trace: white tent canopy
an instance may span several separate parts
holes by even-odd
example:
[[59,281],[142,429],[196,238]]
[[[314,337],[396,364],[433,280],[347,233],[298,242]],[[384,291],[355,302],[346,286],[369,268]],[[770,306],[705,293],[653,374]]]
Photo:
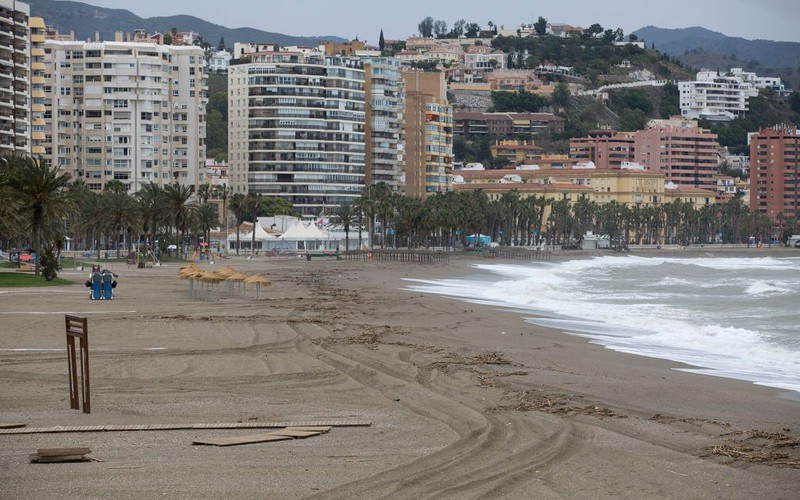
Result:
[[320,230],[314,223],[307,223],[297,222],[292,226],[278,238],[283,240],[294,241],[303,241],[324,240],[329,238],[329,234],[325,231]]
[[[256,224],[254,228],[255,232],[255,250],[268,250],[273,249],[278,240],[276,236],[266,232],[260,224]],[[239,234],[239,240],[241,249],[250,250],[253,243],[253,231]],[[236,233],[232,233],[227,236],[228,248],[235,248],[236,244]]]

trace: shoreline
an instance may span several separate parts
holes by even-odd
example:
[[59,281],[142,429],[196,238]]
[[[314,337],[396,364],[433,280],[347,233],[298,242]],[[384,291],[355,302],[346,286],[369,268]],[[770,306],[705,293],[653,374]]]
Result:
[[[89,316],[92,340],[92,415],[69,411],[62,353],[0,351],[0,422],[25,421],[31,426],[231,421],[301,421],[361,417],[374,422],[368,429],[335,429],[324,436],[297,441],[220,448],[191,446],[192,436],[250,434],[242,431],[51,434],[31,436],[0,436],[0,479],[14,499],[42,496],[138,498],[152,494],[181,498],[275,497],[280,498],[646,498],[793,498],[800,484],[795,468],[713,453],[715,447],[733,452],[743,447],[790,454],[789,460],[798,461],[797,449],[774,447],[778,434],[796,439],[800,423],[800,402],[781,398],[776,390],[742,381],[678,371],[674,362],[611,351],[584,338],[525,322],[524,316],[451,298],[404,290],[404,277],[440,278],[470,274],[472,259],[455,257],[448,264],[419,266],[266,259],[232,259],[216,264],[267,275],[274,283],[261,291],[261,297],[227,297],[220,286],[211,301],[189,300],[186,282],[175,278],[178,266],[142,270],[117,268],[121,277],[114,302],[87,302],[83,287],[59,293],[31,289],[4,295],[4,310],[98,312]],[[63,349],[63,319],[58,315],[5,315],[0,348]],[[92,464],[28,465],[27,454],[39,447],[88,445],[103,462]]]
[[[755,378],[746,378],[742,375],[709,365],[698,364],[675,358],[668,350],[660,352],[644,352],[635,347],[626,349],[615,347],[612,342],[590,331],[581,331],[579,326],[570,329],[569,320],[580,322],[584,320],[543,310],[480,298],[471,298],[463,294],[448,294],[434,290],[412,290],[446,297],[466,303],[482,305],[522,316],[525,321],[542,328],[557,330],[565,334],[580,338],[591,344],[595,344],[611,351],[629,355],[665,361],[676,365],[673,369],[704,376],[717,377],[741,381],[756,386],[765,387],[782,392],[780,397],[791,400],[800,400],[800,390],[770,384]],[[470,278],[478,282],[504,278],[494,272],[477,266],[482,265],[515,265],[526,266],[527,262],[496,260],[488,259],[465,263],[465,272],[458,275],[459,278]],[[800,257],[800,253],[794,256],[780,250],[763,255],[743,254],[735,249],[728,249],[726,257],[739,258],[762,258],[773,257],[777,258]],[[620,254],[616,253],[601,255],[611,257],[681,258],[668,252],[656,251],[656,255],[646,252],[633,252],[629,254]],[[566,252],[552,261],[530,261],[531,266],[546,265],[550,262],[556,262],[597,257],[599,255],[576,255],[573,259],[570,252]],[[412,280],[411,288],[431,286],[424,279]],[[708,258],[704,251],[704,255],[693,253],[683,256],[683,258]],[[553,325],[551,320],[568,320],[564,326]]]

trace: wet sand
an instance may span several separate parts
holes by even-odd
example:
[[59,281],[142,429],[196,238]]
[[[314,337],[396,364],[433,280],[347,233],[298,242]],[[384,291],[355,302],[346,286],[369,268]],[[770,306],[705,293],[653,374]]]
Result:
[[[231,298],[219,284],[210,298],[189,299],[187,281],[176,279],[177,265],[144,270],[115,265],[121,281],[114,301],[91,302],[83,285],[42,289],[0,289],[0,422],[26,422],[28,426],[353,420],[371,420],[371,427],[338,427],[316,438],[220,448],[191,445],[194,437],[249,435],[253,430],[203,430],[0,435],[1,498],[379,498],[795,498],[800,485],[799,469],[779,463],[799,461],[800,403],[776,390],[739,381],[681,372],[677,363],[613,352],[574,336],[526,323],[521,314],[405,290],[405,278],[447,277],[473,273],[470,257],[455,257],[447,264],[423,266],[272,259],[229,259],[207,269],[229,264],[247,272],[262,272],[274,282],[255,299],[255,290]],[[92,415],[69,409],[63,313],[89,316]],[[46,465],[29,463],[28,455],[38,448],[88,446],[97,462]],[[65,271],[61,276],[83,282],[86,273]],[[728,255],[753,254],[745,249]]]

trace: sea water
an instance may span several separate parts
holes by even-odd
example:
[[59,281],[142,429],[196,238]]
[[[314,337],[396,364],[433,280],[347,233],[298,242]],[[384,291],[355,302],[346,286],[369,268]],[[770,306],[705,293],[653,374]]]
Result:
[[655,258],[631,256],[606,256],[582,260],[523,264],[481,264],[474,267],[483,271],[471,277],[435,280],[416,279],[407,287],[411,290],[455,297],[468,301],[535,313],[528,321],[582,336],[613,350],[681,362],[694,366],[686,371],[746,380],[762,385],[800,392],[800,258]]

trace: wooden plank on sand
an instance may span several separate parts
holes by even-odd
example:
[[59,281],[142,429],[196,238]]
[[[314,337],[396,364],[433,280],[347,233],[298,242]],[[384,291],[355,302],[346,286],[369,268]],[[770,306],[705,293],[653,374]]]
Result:
[[295,427],[287,427],[286,430],[308,431],[321,433],[325,433],[329,432],[332,428],[332,426],[297,426]]
[[271,434],[282,436],[287,436],[293,438],[304,438],[309,437],[316,436],[321,434],[321,432],[313,431],[295,430],[289,429],[280,430],[272,431]]
[[178,430],[207,429],[260,429],[293,428],[311,429],[317,427],[364,427],[371,426],[371,421],[361,420],[342,419],[338,420],[302,422],[253,422],[174,424],[109,425],[79,426],[28,427],[14,428],[0,428],[0,434],[27,434],[81,432],[112,432],[135,431]]
[[91,459],[85,456],[91,452],[90,448],[84,447],[78,447],[76,448],[52,448],[38,449],[36,453],[29,455],[31,462],[40,463],[54,463],[73,462],[90,461]]
[[91,449],[87,447],[78,447],[74,448],[51,448],[37,449],[37,454],[42,457],[53,457],[60,456],[79,455],[83,455],[91,453]]
[[294,439],[290,436],[276,435],[272,433],[265,433],[263,434],[244,436],[218,437],[214,438],[198,439],[193,440],[193,444],[221,446],[228,446],[267,442],[289,440]]

